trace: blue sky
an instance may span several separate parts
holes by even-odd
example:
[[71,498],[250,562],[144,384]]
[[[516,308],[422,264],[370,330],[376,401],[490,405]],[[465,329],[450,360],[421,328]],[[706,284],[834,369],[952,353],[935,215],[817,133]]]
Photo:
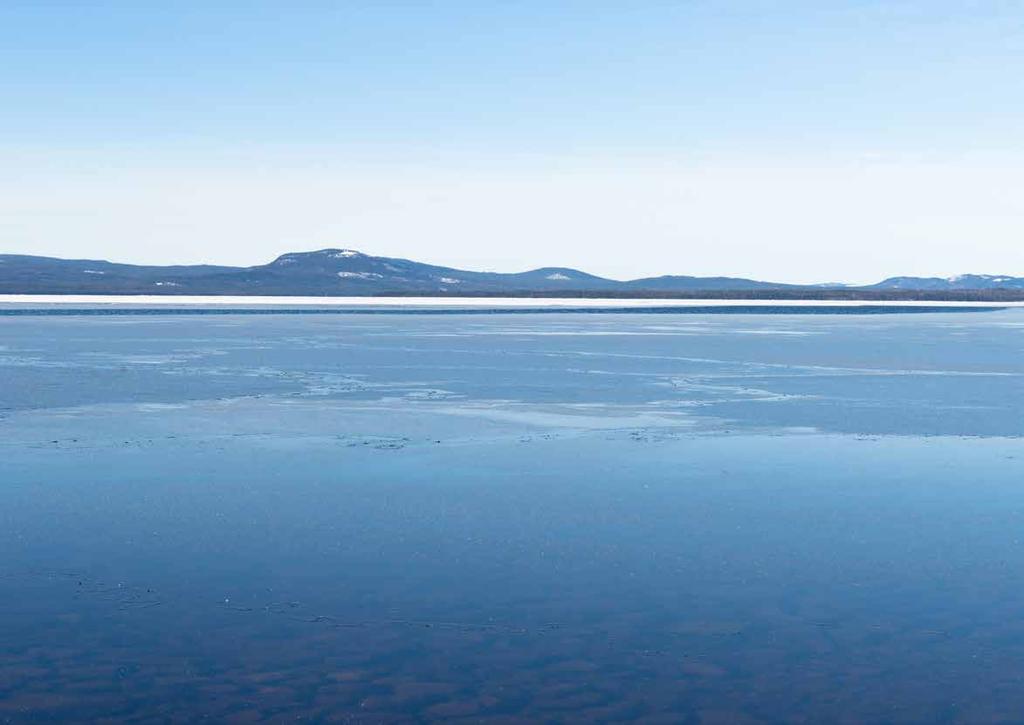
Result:
[[0,4],[0,247],[3,251],[116,258],[142,262],[203,261],[255,263],[290,249],[341,246],[472,267],[519,268],[568,263],[617,277],[663,271],[702,274],[728,273],[796,280],[868,279],[887,273],[1024,272],[1024,4],[1017,2],[788,2],[52,3]]

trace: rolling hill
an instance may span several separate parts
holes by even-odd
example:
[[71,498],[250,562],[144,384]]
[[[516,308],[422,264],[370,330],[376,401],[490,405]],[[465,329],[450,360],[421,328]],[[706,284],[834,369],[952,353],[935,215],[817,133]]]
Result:
[[892,277],[873,285],[855,288],[838,285],[797,285],[730,277],[702,277],[671,275],[623,281],[599,277],[573,268],[547,267],[515,273],[469,271],[403,259],[372,256],[352,249],[331,249],[283,254],[268,264],[246,267],[202,265],[184,266],[141,266],[94,260],[71,260],[25,255],[0,255],[0,294],[106,294],[335,296],[429,295],[460,296],[473,294],[510,295],[607,294],[625,296],[735,293],[739,295],[818,296],[849,297],[892,294],[905,297],[907,293],[947,294],[959,291],[1012,293],[1024,292],[1024,278],[989,275],[965,275],[949,278]]

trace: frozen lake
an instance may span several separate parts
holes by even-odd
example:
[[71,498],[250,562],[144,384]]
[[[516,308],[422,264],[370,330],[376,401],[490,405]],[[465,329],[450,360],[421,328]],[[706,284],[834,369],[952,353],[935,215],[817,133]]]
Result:
[[1019,616],[1024,577],[1024,309],[893,314],[761,312],[474,314],[184,314],[22,314],[14,304],[0,321],[0,722],[96,719],[386,722],[663,721],[667,722],[878,721],[970,722],[1017,718],[1024,707],[1024,627]]

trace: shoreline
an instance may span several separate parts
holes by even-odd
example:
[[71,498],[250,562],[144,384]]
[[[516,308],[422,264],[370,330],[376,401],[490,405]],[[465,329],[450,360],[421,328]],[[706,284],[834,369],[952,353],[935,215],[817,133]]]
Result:
[[603,309],[730,308],[888,308],[999,309],[1024,307],[1024,301],[868,300],[814,300],[720,299],[599,298],[391,297],[298,297],[262,296],[70,295],[47,295],[3,294],[0,298],[0,309],[52,308],[57,309],[85,306],[126,309],[145,307],[212,308],[294,308],[385,309],[487,309],[491,310],[514,309]]

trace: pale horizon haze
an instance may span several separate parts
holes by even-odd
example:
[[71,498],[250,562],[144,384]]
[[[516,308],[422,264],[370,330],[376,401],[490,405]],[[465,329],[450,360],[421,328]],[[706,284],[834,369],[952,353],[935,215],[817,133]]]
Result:
[[948,276],[973,272],[1024,276],[1024,7],[1019,2],[937,2],[365,3],[179,3],[162,7],[133,3],[4,3],[0,13],[0,252],[157,264],[262,264],[285,252],[337,247],[475,270],[518,271],[541,266],[567,266],[618,279],[669,274],[741,276],[776,281],[869,283],[894,275]]

